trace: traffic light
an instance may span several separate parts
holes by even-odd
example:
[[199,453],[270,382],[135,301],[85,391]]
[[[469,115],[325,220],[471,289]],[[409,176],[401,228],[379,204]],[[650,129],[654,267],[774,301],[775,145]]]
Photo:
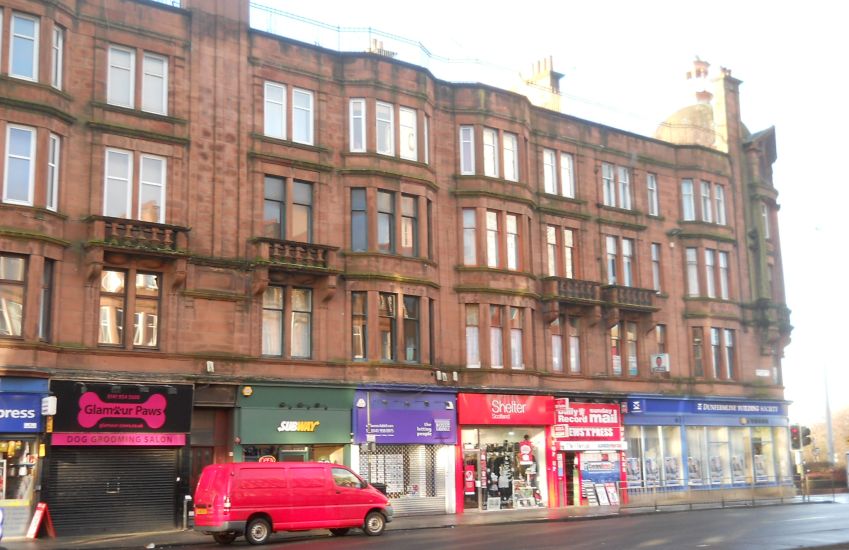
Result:
[[809,445],[812,443],[811,430],[806,426],[801,426],[800,429],[801,446],[804,447]]
[[801,450],[801,444],[800,425],[790,425],[791,450]]

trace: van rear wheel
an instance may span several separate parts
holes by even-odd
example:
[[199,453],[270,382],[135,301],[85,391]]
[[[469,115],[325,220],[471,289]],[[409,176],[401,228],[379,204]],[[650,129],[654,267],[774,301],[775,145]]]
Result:
[[376,536],[382,534],[386,525],[385,517],[380,512],[372,511],[366,517],[363,527],[363,531],[370,536]]
[[248,542],[253,545],[261,545],[267,543],[271,533],[270,523],[266,519],[262,518],[254,518],[248,523],[245,534],[245,537]]
[[230,532],[215,533],[212,535],[214,540],[219,544],[228,545],[235,541],[237,536],[235,532],[230,531]]
[[331,534],[335,536],[343,536],[347,534],[350,530],[350,528],[332,528],[334,529],[330,529]]

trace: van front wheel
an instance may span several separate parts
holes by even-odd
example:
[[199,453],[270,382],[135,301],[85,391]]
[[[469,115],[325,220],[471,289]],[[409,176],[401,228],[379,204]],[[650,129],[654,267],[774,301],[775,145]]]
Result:
[[363,531],[370,536],[376,536],[381,534],[384,530],[386,522],[384,517],[380,512],[372,511],[366,516],[363,528]]
[[270,523],[265,518],[254,518],[248,523],[245,534],[246,540],[253,545],[261,545],[267,542],[271,533]]
[[235,541],[237,536],[235,532],[227,532],[215,533],[212,535],[215,542],[222,545],[228,545]]

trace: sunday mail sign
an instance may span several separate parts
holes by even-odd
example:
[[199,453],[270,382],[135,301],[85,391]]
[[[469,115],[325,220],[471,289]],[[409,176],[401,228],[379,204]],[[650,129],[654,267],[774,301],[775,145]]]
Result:
[[560,450],[625,450],[625,444],[622,438],[622,430],[621,417],[619,405],[614,404],[577,403],[557,399],[555,403],[555,424],[551,430]]

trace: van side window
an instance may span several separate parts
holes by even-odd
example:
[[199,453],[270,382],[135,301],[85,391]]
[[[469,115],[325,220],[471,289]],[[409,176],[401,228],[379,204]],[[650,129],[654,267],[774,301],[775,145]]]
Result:
[[361,481],[351,471],[341,468],[332,468],[332,474],[335,485],[342,487],[359,488],[361,487]]

